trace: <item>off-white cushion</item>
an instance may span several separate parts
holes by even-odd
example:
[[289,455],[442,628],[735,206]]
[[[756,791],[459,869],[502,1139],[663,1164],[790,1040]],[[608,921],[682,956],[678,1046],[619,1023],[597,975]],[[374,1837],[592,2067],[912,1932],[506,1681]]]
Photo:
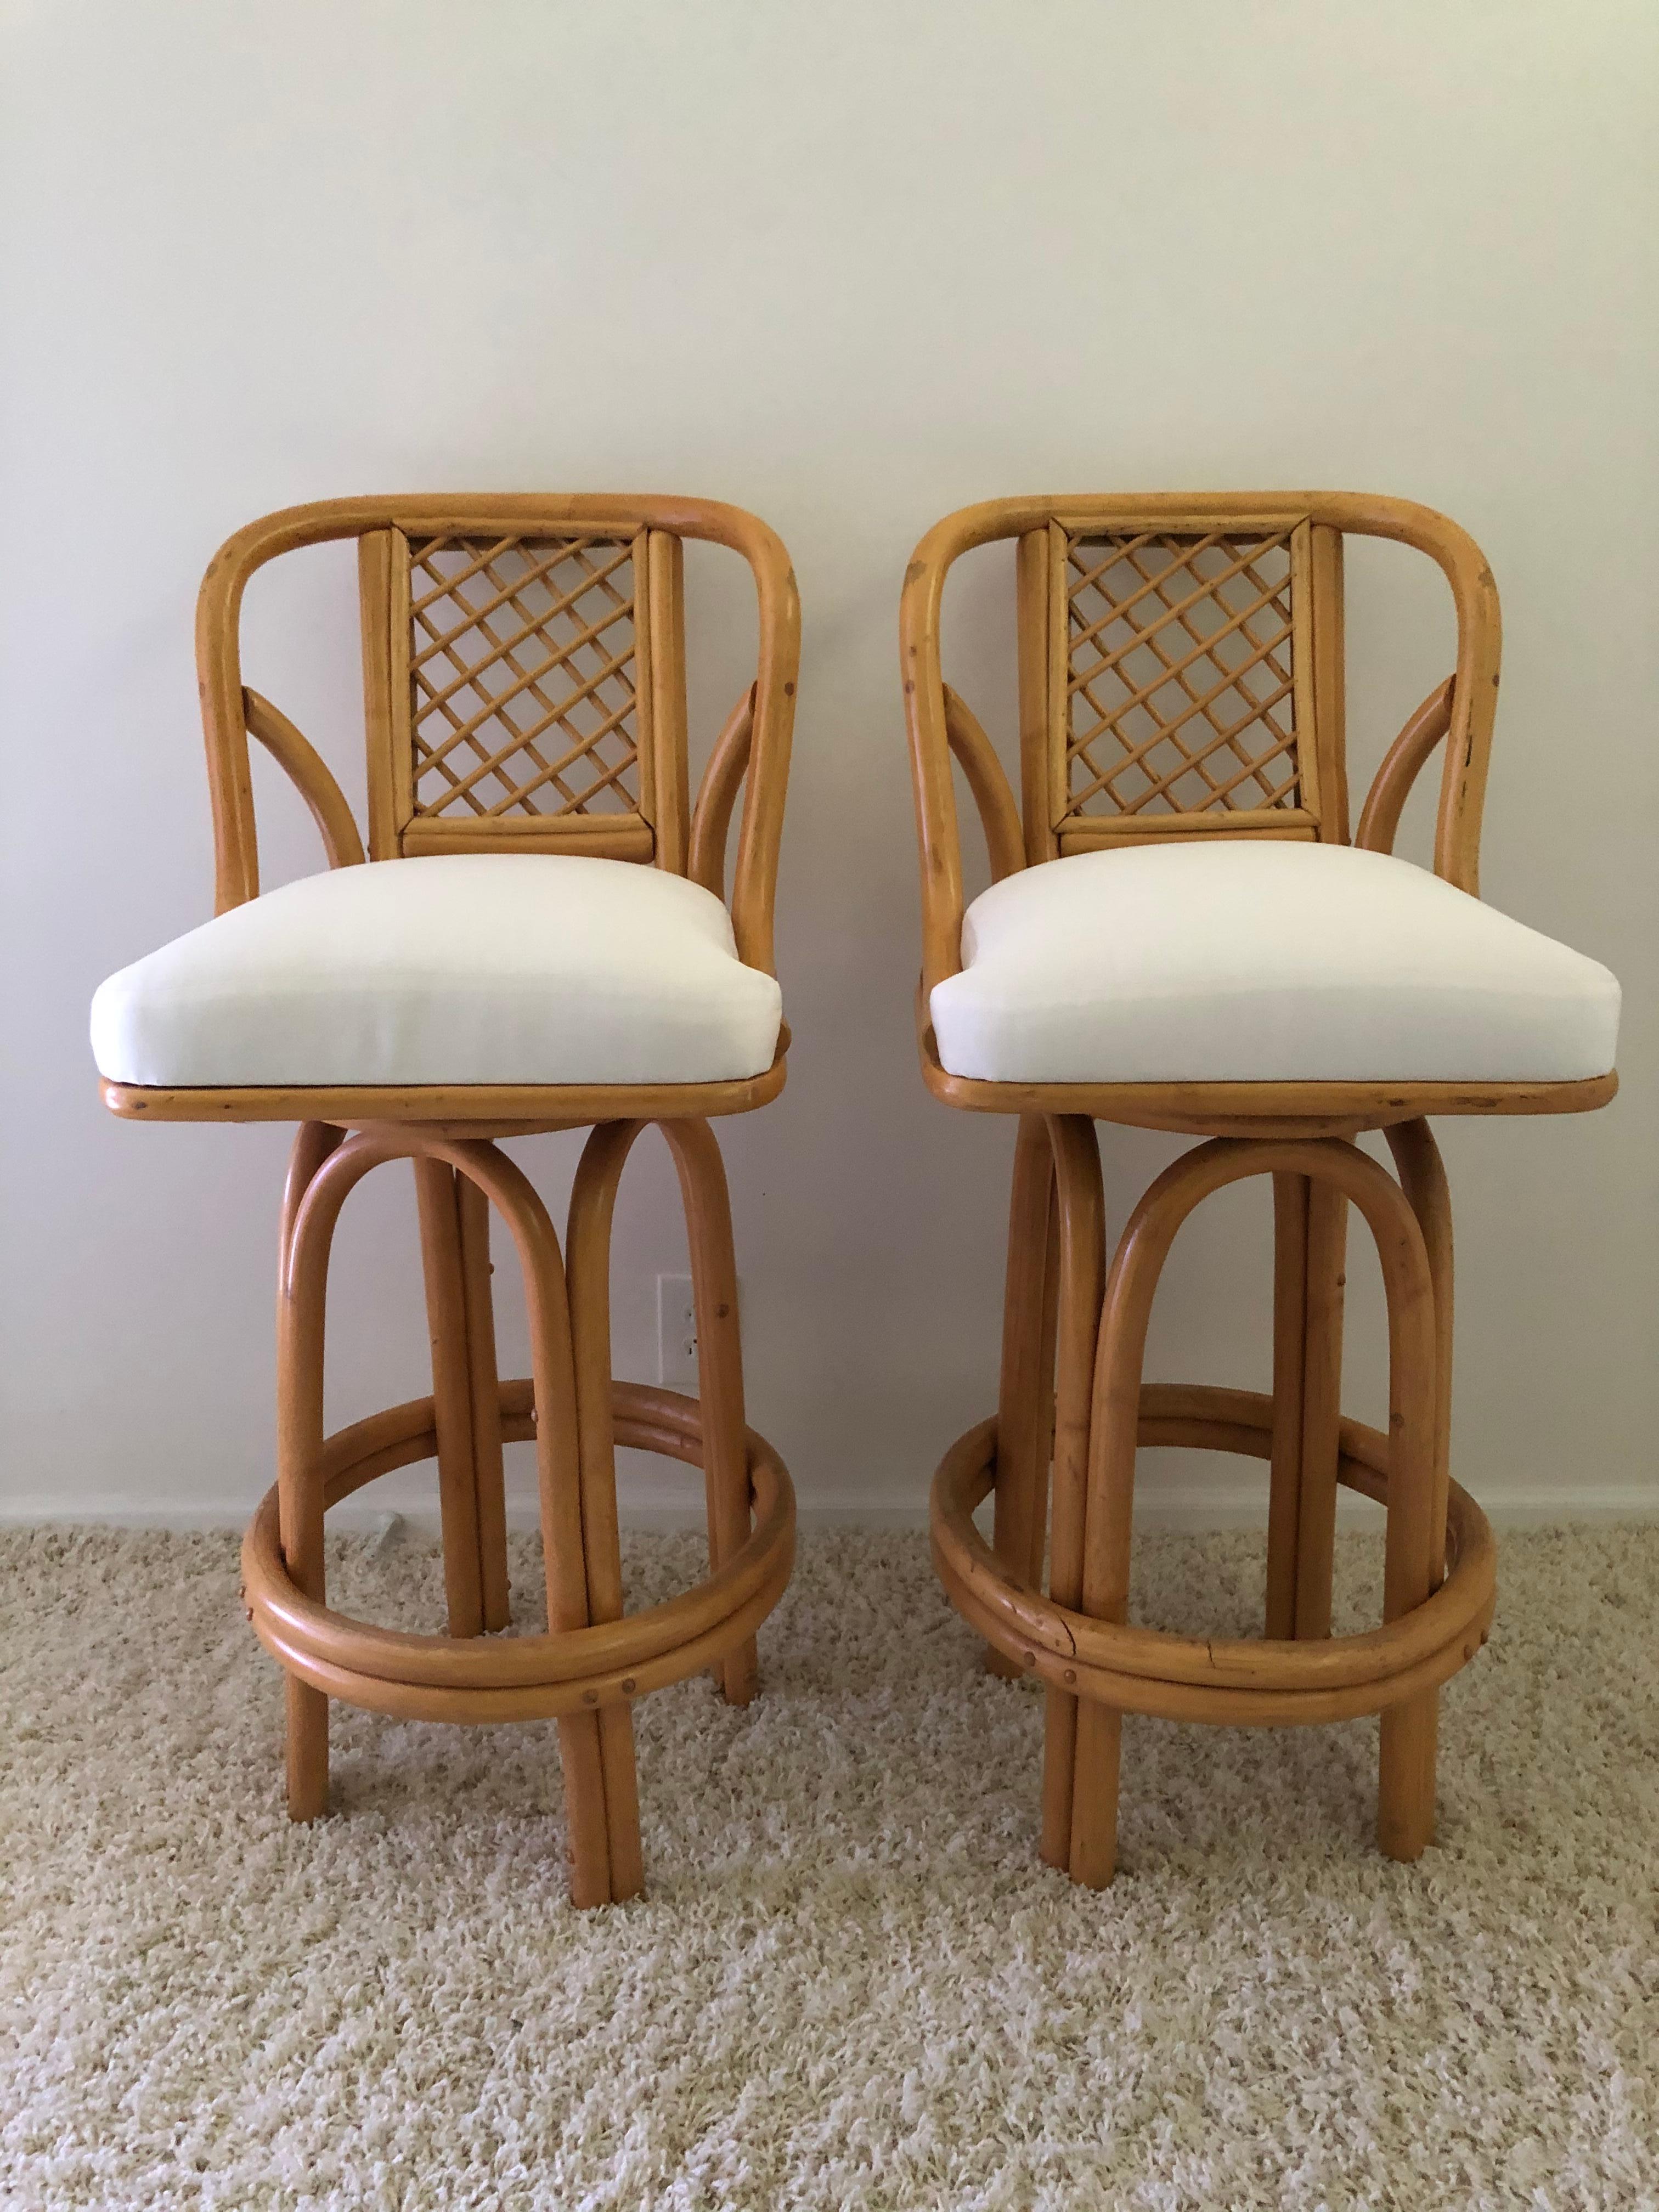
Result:
[[1602,1074],[1613,1067],[1620,991],[1610,971],[1403,860],[1334,845],[1235,841],[1103,851],[1039,865],[1002,879],[969,905],[962,930],[963,971],[934,987],[930,1005],[941,1064],[950,1073],[990,1080],[1123,1082],[1225,1080],[1569,1080]]
[[773,1061],[782,1009],[777,981],[739,962],[726,909],[708,890],[657,868],[597,858],[502,854],[425,857],[347,867],[291,883],[228,912],[109,978],[92,1002],[92,1043],[100,1073],[118,1082],[164,1086],[344,1085],[691,1083],[755,1076]]

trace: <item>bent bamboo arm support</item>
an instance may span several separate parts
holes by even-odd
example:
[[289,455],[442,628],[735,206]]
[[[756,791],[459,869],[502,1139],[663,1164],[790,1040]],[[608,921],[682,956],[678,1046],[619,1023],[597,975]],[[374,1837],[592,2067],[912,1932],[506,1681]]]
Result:
[[718,737],[702,779],[691,822],[688,867],[690,878],[724,901],[726,852],[731,819],[750,756],[757,687],[752,684],[734,708]]
[[998,881],[1024,866],[1024,834],[1010,786],[988,735],[963,699],[948,684],[944,687],[945,726],[950,750],[962,767],[979,813],[986,841],[993,881]]
[[319,831],[330,868],[363,864],[366,858],[357,827],[340,787],[316,750],[291,721],[258,693],[246,687],[241,694],[246,729],[272,756],[300,792]]
[[1451,723],[1455,678],[1449,678],[1426,697],[1404,725],[1378,769],[1368,793],[1354,842],[1358,848],[1391,854],[1403,808],[1419,774],[1447,733]]
[[[964,900],[957,809],[951,766],[940,647],[940,617],[945,575],[959,550],[958,516],[936,526],[920,543],[906,573],[900,606],[901,672],[906,705],[921,878],[922,988],[924,1004],[934,986],[961,969],[960,939]],[[1000,508],[975,542],[1002,532]]]

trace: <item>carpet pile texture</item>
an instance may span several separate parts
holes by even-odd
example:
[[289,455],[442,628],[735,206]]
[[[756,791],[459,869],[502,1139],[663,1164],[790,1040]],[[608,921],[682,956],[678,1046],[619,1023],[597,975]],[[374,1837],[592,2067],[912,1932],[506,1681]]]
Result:
[[[589,1915],[568,1908],[553,1724],[471,1732],[336,1711],[333,1815],[309,1830],[283,1817],[279,1679],[242,1620],[230,1538],[48,1529],[0,1536],[0,2202],[9,2207],[796,2208],[1184,2212],[1237,2207],[1631,2212],[1659,2205],[1659,1528],[1601,1528],[1507,1536],[1492,1642],[1444,1696],[1439,1843],[1413,1868],[1374,1850],[1375,1723],[1273,1733],[1127,1724],[1121,1876],[1109,1893],[1085,1894],[1036,1862],[1041,1698],[979,1671],[975,1641],[942,1602],[917,1535],[807,1535],[794,1587],[762,1636],[763,1695],[737,1713],[702,1679],[646,1699],[636,1712],[649,1897]],[[1256,1539],[1146,1538],[1135,1616],[1173,1626],[1256,1632],[1263,1560]],[[334,1547],[331,1592],[353,1610],[415,1627],[439,1625],[434,1548],[409,1535]],[[700,1571],[696,1540],[655,1534],[629,1542],[630,1604],[665,1596]],[[1381,1545],[1364,1532],[1340,1539],[1340,1626],[1374,1618]],[[513,1583],[532,1625],[538,1554],[515,1538]]]

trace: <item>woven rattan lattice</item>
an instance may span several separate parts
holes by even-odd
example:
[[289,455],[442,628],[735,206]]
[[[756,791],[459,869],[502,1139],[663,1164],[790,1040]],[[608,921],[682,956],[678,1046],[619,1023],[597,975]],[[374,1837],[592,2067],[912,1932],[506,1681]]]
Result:
[[636,596],[641,548],[635,538],[586,536],[545,539],[511,534],[485,541],[456,534],[410,542],[410,666],[414,809],[416,816],[529,817],[637,812],[640,800]]
[[1067,662],[1065,817],[1297,808],[1301,800],[1295,689],[1296,612],[1292,597],[1292,529],[1268,534],[1212,532],[1194,538],[1156,531],[1067,534],[1064,550]]

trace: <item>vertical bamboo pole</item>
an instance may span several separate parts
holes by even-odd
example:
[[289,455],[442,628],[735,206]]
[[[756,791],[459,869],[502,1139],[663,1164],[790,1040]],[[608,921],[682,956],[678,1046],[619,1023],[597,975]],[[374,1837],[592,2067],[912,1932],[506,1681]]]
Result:
[[[1047,1125],[1041,1116],[1027,1115],[1018,1121],[1011,1196],[1004,1310],[993,1546],[1012,1575],[1039,1584],[1047,1509],[1048,1466],[1053,1419],[1053,1337],[1046,1335],[1053,1278],[1057,1277],[1057,1235],[1050,1241],[1054,1170]],[[994,1646],[987,1646],[987,1670],[1003,1678],[1018,1677],[1019,1666]]]
[[1056,1418],[1055,1379],[1059,1321],[1060,1236],[1057,1191],[1051,1182],[1046,1234],[1048,1251],[1044,1278],[1041,1349],[1038,1369],[1042,1382],[1040,1425],[1037,1438],[1038,1480],[1036,1487],[1027,1579],[1034,1589],[1042,1589],[1048,1537],[1049,1478],[1054,1444]]
[[[567,1237],[580,1468],[581,1527],[591,1619],[598,1624],[623,1618],[623,1595],[616,1485],[610,1305],[610,1243],[616,1194],[624,1164],[644,1123],[629,1121],[599,1124],[591,1132],[573,1182]],[[643,1893],[644,1879],[631,1706],[606,1706],[598,1717],[612,1900],[621,1902]]]
[[[660,1125],[675,1158],[684,1206],[696,1317],[703,1455],[711,1571],[721,1569],[748,1540],[751,1526],[751,1504],[735,1256],[726,1180],[717,1139],[706,1120],[666,1121]],[[752,1636],[726,1656],[720,1668],[724,1695],[729,1705],[745,1705],[757,1687],[757,1647]]]
[[[542,1200],[517,1165],[484,1139],[465,1139],[445,1146],[457,1170],[475,1180],[509,1224],[523,1271],[532,1353],[534,1419],[549,1626],[552,1632],[585,1627],[590,1621],[587,1567],[583,1536],[580,1444],[571,1307],[558,1240]],[[561,1717],[558,1723],[567,1808],[572,1903],[580,1908],[610,1902],[613,1894],[604,1768],[597,1712],[585,1711]]]
[[[1422,1595],[1413,1598],[1408,1567],[1395,1595],[1402,1610],[1431,1595],[1444,1578],[1454,1334],[1452,1221],[1449,1187],[1438,1150],[1426,1119],[1393,1127],[1385,1132],[1401,1184],[1424,1237],[1434,1301],[1435,1376],[1434,1443],[1426,1556],[1421,1573]],[[1383,1848],[1392,1856],[1412,1860],[1434,1839],[1438,1693],[1432,1690],[1383,1712],[1381,1722],[1379,1803]]]
[[487,1632],[504,1629],[510,1620],[502,1442],[489,1251],[489,1207],[483,1194],[468,1177],[456,1177],[459,1200],[460,1256],[470,1381],[472,1446],[483,1624]]
[[1346,661],[1344,594],[1344,541],[1341,531],[1317,523],[1311,529],[1313,744],[1318,758],[1320,836],[1322,842],[1350,842],[1349,802],[1346,748]]
[[386,529],[365,532],[358,540],[362,641],[364,688],[368,789],[368,857],[383,860],[398,856],[402,796],[398,771],[402,750],[398,732],[408,718],[408,703],[396,701],[397,678],[392,647],[394,550],[404,559],[404,598],[407,594],[407,546],[400,533]]
[[1310,1186],[1307,1177],[1280,1171],[1273,1175],[1274,1267],[1273,1390],[1265,1632],[1268,1638],[1290,1639],[1296,1634],[1297,1561],[1300,1520],[1301,1465],[1304,1420],[1304,1372],[1307,1319],[1307,1237]]
[[[1433,1285],[1418,1222],[1408,1215],[1420,1281],[1415,1292],[1390,1297],[1390,1365],[1389,1455],[1383,1613],[1385,1622],[1399,1620],[1427,1601],[1438,1579],[1432,1563],[1443,1548],[1443,1521],[1435,1528],[1437,1436],[1441,1393],[1436,1360],[1436,1321]],[[1436,1698],[1431,1692],[1387,1709],[1382,1716],[1377,1831],[1380,1847],[1387,1856],[1403,1862],[1417,1859],[1433,1836]]]
[[[1095,1125],[1087,1116],[1054,1116],[1048,1120],[1058,1200],[1060,1255],[1049,1595],[1057,1603],[1075,1609],[1082,1601],[1085,1506],[1090,1453],[1091,1405],[1105,1267],[1103,1194]],[[1070,1862],[1080,1700],[1061,1687],[1046,1691],[1041,1856],[1051,1866],[1064,1869]]]
[[1316,600],[1312,573],[1314,558],[1313,526],[1304,520],[1291,533],[1289,549],[1290,569],[1288,580],[1293,628],[1291,647],[1293,726],[1296,732],[1294,754],[1298,804],[1322,826],[1326,812],[1325,758],[1320,742]]
[[[556,1237],[540,1201],[526,1182],[523,1184],[513,1224],[525,1271],[532,1355],[537,1454],[549,1626],[555,1632],[588,1626],[590,1614],[580,1486],[581,1463],[570,1306]],[[572,1903],[581,1908],[611,1902],[613,1894],[604,1761],[598,1715],[580,1712],[558,1720],[567,1805]]]
[[1344,1194],[1320,1179],[1309,1188],[1305,1280],[1305,1321],[1297,1551],[1295,1636],[1319,1639],[1330,1635],[1340,1426],[1347,1201]]
[[1017,550],[1017,631],[1022,775],[1022,812],[1027,862],[1033,865],[1057,856],[1058,846],[1051,823],[1053,726],[1049,701],[1051,640],[1049,614],[1052,563],[1048,529],[1044,526],[1021,535]]
[[[1118,1246],[1103,1296],[1091,1407],[1085,1524],[1079,1609],[1092,1619],[1117,1624],[1127,1621],[1141,1371],[1147,1323],[1161,1264],[1136,1267],[1136,1231],[1143,1218],[1138,1209]],[[1102,1888],[1111,1883],[1116,1863],[1122,1717],[1120,1711],[1091,1698],[1079,1705],[1068,1865],[1073,1880],[1087,1887]]]
[[[277,1452],[279,1537],[289,1572],[303,1595],[325,1602],[324,1502],[319,1463],[324,1432],[323,1370],[325,1320],[322,1298],[297,1296],[290,1265],[295,1225],[307,1190],[317,1171],[342,1141],[342,1130],[314,1121],[300,1126],[292,1146],[280,1221],[277,1347]],[[329,1713],[327,1696],[290,1673],[284,1674],[287,1802],[289,1819],[307,1822],[325,1813],[328,1796]]]
[[1048,782],[1041,826],[1048,858],[1059,854],[1058,828],[1069,811],[1072,775],[1069,750],[1072,727],[1071,658],[1070,541],[1066,529],[1051,519],[1048,527],[1049,578],[1048,599],[1048,654],[1047,691],[1048,741]]
[[650,684],[649,742],[653,758],[652,797],[656,866],[679,874],[686,873],[690,811],[688,779],[686,678],[684,604],[684,551],[681,539],[672,533],[653,531],[648,535],[648,619]]
[[459,1194],[455,1172],[441,1160],[416,1155],[412,1163],[416,1190],[430,1344],[447,1603],[450,1635],[459,1638],[476,1636],[484,1628],[470,1352],[467,1336]]

